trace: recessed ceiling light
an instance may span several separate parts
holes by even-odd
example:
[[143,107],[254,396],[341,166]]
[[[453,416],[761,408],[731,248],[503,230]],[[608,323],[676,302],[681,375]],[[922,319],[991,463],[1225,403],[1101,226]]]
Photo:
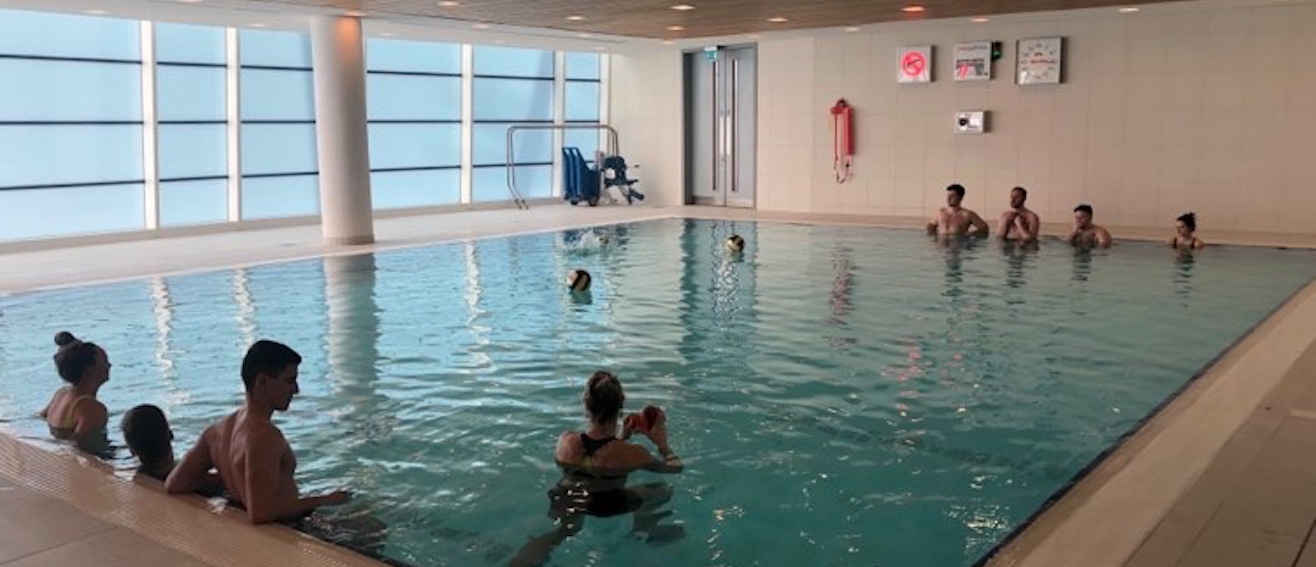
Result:
[[1123,7],[1118,9],[1118,12],[1123,13],[1134,13],[1139,11],[1140,9],[1136,7]]
[[695,6],[687,4],[677,4],[679,5],[674,5],[670,7],[672,10],[681,11],[687,11],[695,9]]
[[571,15],[566,17],[567,20],[574,21],[581,21],[586,19],[586,17],[581,15]]
[[779,17],[773,17],[766,20],[767,22],[776,23],[781,23],[789,21],[788,18],[777,16]]
[[671,40],[665,40],[661,42],[664,45],[673,45],[675,42]]
[[251,26],[249,27],[258,28],[262,28],[266,27],[266,24],[260,23],[254,23],[249,25]]
[[380,36],[387,37],[394,37],[396,34],[392,32],[384,32],[380,34],[382,35]]
[[475,29],[488,29],[490,26],[487,24],[481,23],[477,23],[472,26]]
[[506,44],[506,41],[504,40],[495,40],[494,43],[500,45]]
[[760,39],[762,35],[758,34],[750,34],[748,37],[751,39]]
[[85,13],[93,15],[104,15],[108,14],[108,12],[103,10],[93,9],[91,10],[86,10]]
[[199,3],[203,1],[201,0],[178,0],[179,2],[184,3]]
[[586,33],[578,33],[577,32],[576,37],[581,38],[592,38],[593,36],[592,34]]
[[437,6],[442,7],[457,7],[461,5],[461,3],[457,1],[451,0],[443,0],[438,2],[437,1]]
[[603,51],[605,48],[602,46],[595,46],[593,49],[600,51]]
[[851,26],[853,27],[848,27],[844,28],[844,31],[849,32],[857,32],[861,30],[861,28]]
[[982,17],[976,17],[971,19],[971,22],[977,23],[981,23],[988,22],[990,18]]
[[666,28],[669,31],[681,31],[685,30],[684,26],[678,25],[673,25]]
[[358,10],[353,10],[345,13],[346,16],[353,17],[361,17],[365,16],[365,12]]
[[908,13],[918,13],[923,12],[927,9],[923,6],[919,5],[911,5],[903,8],[902,7],[902,11]]

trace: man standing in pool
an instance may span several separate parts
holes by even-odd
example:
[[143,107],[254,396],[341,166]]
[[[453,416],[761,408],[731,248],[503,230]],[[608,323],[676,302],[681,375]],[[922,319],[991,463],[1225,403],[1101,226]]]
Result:
[[295,479],[296,458],[281,430],[270,421],[274,412],[286,410],[295,394],[299,392],[297,381],[301,357],[287,345],[262,339],[251,346],[244,357],[241,373],[245,389],[245,401],[242,408],[207,428],[166,480],[166,489],[170,494],[193,492],[200,488],[212,468],[216,469],[232,498],[245,507],[249,521],[254,524],[278,521],[292,524],[306,517],[317,507],[345,503],[351,496],[345,490],[319,496],[302,497]]
[[1010,208],[1003,212],[998,223],[998,233],[1002,239],[1016,241],[1021,244],[1028,244],[1036,241],[1040,230],[1040,218],[1036,213],[1026,208],[1027,191],[1022,187],[1014,187],[1010,193]]
[[958,184],[952,184],[946,188],[946,196],[947,206],[940,209],[936,215],[929,220],[927,227],[929,234],[935,234],[939,236],[987,236],[989,232],[989,225],[974,211],[961,207],[962,201],[966,191],[964,187]]
[[1074,223],[1072,231],[1063,239],[1078,248],[1110,247],[1113,238],[1106,229],[1092,222],[1093,214],[1093,208],[1087,204],[1080,204],[1074,210]]

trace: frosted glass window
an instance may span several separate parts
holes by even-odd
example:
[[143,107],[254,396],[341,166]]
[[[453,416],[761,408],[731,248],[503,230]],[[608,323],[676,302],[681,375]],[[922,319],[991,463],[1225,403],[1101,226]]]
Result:
[[372,201],[374,209],[379,210],[451,204],[458,204],[460,197],[460,170],[456,169],[438,170],[388,172],[376,172],[371,174]]
[[158,161],[161,180],[181,178],[226,175],[227,169],[227,127],[223,124],[161,124],[158,129]]
[[528,77],[554,78],[554,52],[530,49],[476,45],[473,51],[475,75],[492,75]]
[[312,67],[309,35],[292,32],[246,29],[240,29],[239,34],[239,46],[240,66],[272,66],[306,68]]
[[370,74],[367,79],[367,115],[370,120],[461,120],[461,79],[452,77]]
[[156,23],[154,26],[156,57],[157,62],[173,62],[226,64],[226,44],[224,28],[220,27],[165,23]]
[[412,72],[446,73],[461,74],[461,46],[457,44],[370,38],[365,41],[366,69]]
[[601,55],[594,53],[566,52],[564,56],[565,68],[565,77],[569,79],[588,79],[597,80],[601,78]]
[[553,83],[549,81],[531,81],[512,79],[491,79],[478,77],[473,80],[473,112],[474,120],[551,120],[553,116]]
[[600,117],[600,84],[593,82],[566,82],[564,86],[565,108],[564,118],[568,121],[586,121],[597,122]]
[[368,126],[369,136],[370,167],[374,169],[391,168],[460,165],[461,153],[461,126],[457,124],[372,124]]
[[[477,165],[502,164],[507,163],[507,139],[508,125],[475,124],[473,128],[473,163]],[[543,163],[552,161],[553,143],[553,133],[547,130],[523,130],[515,132],[516,163]]]
[[[507,185],[507,171],[505,167],[481,167],[473,170],[472,202],[510,201],[512,198]],[[517,188],[525,198],[551,197],[553,168],[547,164],[543,166],[517,166]]]
[[243,173],[249,175],[279,173],[301,173],[318,171],[317,165],[315,124],[244,124],[241,128],[241,160]]
[[0,54],[133,60],[140,61],[139,21],[131,20],[29,11],[0,10]]
[[175,121],[226,120],[226,72],[225,68],[158,65],[156,73],[157,113],[159,121]]
[[160,187],[160,224],[166,227],[183,226],[223,222],[227,220],[227,179],[174,182],[161,182]]
[[242,182],[242,218],[246,220],[269,218],[316,215],[319,211],[318,174],[305,176],[288,176],[261,178],[244,178]]
[[12,59],[0,59],[0,115],[0,121],[141,121],[141,100],[140,65],[131,64]]
[[595,151],[603,148],[599,143],[600,137],[600,131],[594,130],[566,130],[564,134],[564,139],[563,143],[564,147],[575,147],[579,149],[586,160],[591,162],[595,160]]
[[142,125],[83,125],[27,126],[0,125],[0,185],[17,186],[115,181],[138,181],[143,179],[142,162]]
[[0,240],[18,240],[144,229],[144,186],[140,183],[132,184],[44,189],[0,191]]
[[242,69],[241,73],[240,90],[240,108],[242,120],[314,120],[314,101],[312,72],[306,71],[295,71],[252,69]]

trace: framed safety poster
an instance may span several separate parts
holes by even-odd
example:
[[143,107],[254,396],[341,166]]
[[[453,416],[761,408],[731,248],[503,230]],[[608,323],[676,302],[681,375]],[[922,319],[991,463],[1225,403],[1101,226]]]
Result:
[[932,82],[932,46],[923,46],[903,47],[898,50],[898,83],[927,83]]
[[992,41],[980,41],[979,42],[961,43],[956,43],[954,54],[955,65],[954,80],[959,81],[991,80],[991,63]]
[[1017,77],[1017,85],[1057,84],[1062,82],[1063,45],[1063,37],[1047,37],[1045,38],[1031,38],[1018,40],[1016,57]]

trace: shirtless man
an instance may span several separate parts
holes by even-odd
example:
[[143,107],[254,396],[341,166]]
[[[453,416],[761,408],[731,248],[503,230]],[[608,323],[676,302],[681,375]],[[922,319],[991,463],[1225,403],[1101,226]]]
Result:
[[1081,204],[1074,209],[1074,216],[1075,220],[1072,231],[1063,239],[1075,246],[1085,248],[1099,247],[1104,248],[1109,247],[1113,241],[1109,232],[1103,227],[1092,223],[1093,209],[1089,204]]
[[1036,213],[1026,208],[1027,191],[1022,187],[1014,187],[1010,193],[1010,208],[1002,213],[998,225],[998,233],[1004,240],[1015,240],[1022,244],[1028,244],[1037,240],[1040,228],[1040,218]]
[[206,473],[214,467],[233,498],[246,508],[248,520],[254,524],[276,521],[290,522],[302,518],[318,507],[344,503],[351,497],[347,491],[337,491],[323,496],[301,497],[295,478],[296,458],[283,434],[271,421],[273,412],[287,410],[293,396],[299,392],[297,380],[301,357],[289,347],[277,342],[262,340],[252,345],[244,358],[241,371],[246,393],[243,407],[205,430],[194,447],[168,476],[165,487],[169,493],[193,492],[205,483]]
[[963,235],[986,236],[989,231],[989,226],[975,211],[960,207],[965,191],[964,187],[958,184],[952,184],[946,188],[947,206],[940,209],[927,225],[928,233],[940,236],[959,236]]

